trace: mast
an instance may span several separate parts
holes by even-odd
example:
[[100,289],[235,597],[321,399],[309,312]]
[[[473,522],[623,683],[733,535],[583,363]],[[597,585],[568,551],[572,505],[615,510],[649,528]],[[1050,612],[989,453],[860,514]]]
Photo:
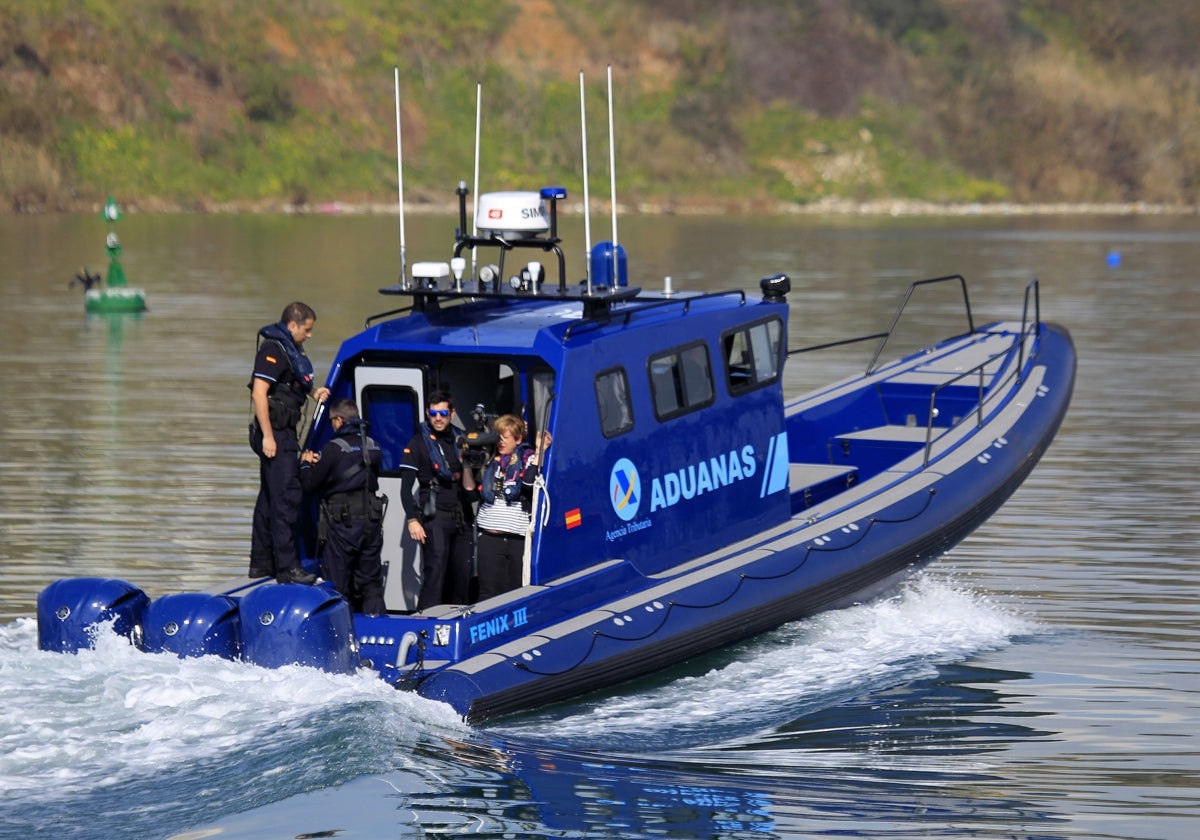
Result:
[[613,285],[619,284],[620,277],[618,255],[617,206],[615,160],[614,120],[613,115],[612,78],[612,67],[610,63],[607,68],[608,92],[608,120],[610,164],[610,184],[612,235],[612,269]]
[[[474,163],[473,205],[472,214],[472,239],[478,235],[477,225],[479,193],[479,174],[481,115],[481,82],[477,82],[476,101],[475,140]],[[472,256],[471,277],[476,277],[477,248],[472,244],[471,252]]]
[[402,158],[402,144],[399,75],[398,65],[394,70],[395,117],[397,154],[398,196],[399,224],[400,264],[400,283],[403,287],[407,283],[405,225],[404,212]]
[[587,139],[584,74],[581,68],[579,75],[582,149],[583,177],[583,195],[585,238],[584,261],[587,294],[592,294],[592,280],[590,272],[591,238]]

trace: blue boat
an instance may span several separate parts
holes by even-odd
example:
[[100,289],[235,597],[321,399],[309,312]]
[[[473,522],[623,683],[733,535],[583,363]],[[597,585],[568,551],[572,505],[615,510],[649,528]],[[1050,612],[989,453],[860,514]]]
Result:
[[[205,592],[150,596],[131,582],[93,578],[63,579],[49,585],[38,598],[39,647],[69,653],[90,646],[95,624],[106,623],[143,649],[187,656],[216,655],[273,668],[295,663],[345,673],[370,668],[391,684],[449,704],[471,723],[513,714],[648,675],[795,620],[873,599],[952,548],[999,508],[1038,463],[1068,410],[1077,361],[1066,329],[1042,320],[1038,281],[1029,281],[1012,320],[976,325],[965,279],[957,274],[913,283],[888,329],[806,348],[789,336],[789,277],[780,273],[759,280],[756,289],[700,293],[629,286],[627,254],[617,242],[587,243],[584,278],[570,276],[557,226],[565,189],[482,194],[470,218],[466,184],[460,182],[458,228],[442,259],[403,266],[399,283],[379,290],[399,303],[342,344],[326,383],[333,399],[355,398],[384,452],[380,488],[391,500],[384,517],[385,614],[356,614],[330,586],[243,580]],[[535,490],[520,587],[487,600],[417,609],[421,547],[407,536],[400,498],[402,453],[433,391],[449,391],[464,418],[472,461],[487,461],[490,421],[505,412],[522,416],[530,439],[553,434]],[[863,370],[806,394],[785,395],[784,368],[820,369],[822,355],[857,344],[874,354]],[[961,313],[954,328],[905,355],[892,347],[933,290],[951,292]],[[307,498],[298,535],[306,569],[317,572],[317,500]],[[327,416],[317,413],[306,446],[319,450],[333,435]]]
[[[389,682],[450,704],[471,722],[517,712],[637,678],[797,619],[871,599],[950,549],[987,519],[1023,481],[1050,443],[1068,408],[1076,356],[1067,330],[1041,319],[1038,282],[1026,285],[1020,319],[976,326],[964,278],[956,275],[913,283],[889,329],[849,340],[875,343],[874,359],[862,373],[792,399],[784,396],[784,365],[812,365],[829,346],[788,349],[789,278],[781,274],[761,279],[758,292],[647,291],[629,285],[623,248],[599,243],[585,281],[570,280],[556,226],[562,189],[481,196],[478,233],[467,235],[466,189],[460,188],[460,225],[448,261],[414,263],[411,278],[380,290],[404,306],[369,319],[365,330],[343,342],[327,382],[333,398],[354,397],[384,450],[383,493],[400,498],[399,460],[431,390],[448,389],[458,406],[474,406],[471,432],[508,411],[554,436],[538,484],[521,588],[483,602],[416,611],[420,548],[405,535],[401,504],[389,505],[384,523],[387,615],[358,615],[329,587],[245,581],[212,593],[175,593],[152,599],[130,582],[85,578],[56,581],[38,598],[39,644],[46,650],[75,651],[91,644],[90,625],[107,621],[145,649],[225,656],[267,666],[300,663],[343,673],[371,667]],[[961,300],[963,329],[894,361],[880,362],[926,286],[950,287]],[[317,570],[314,499],[300,528],[306,568]],[[324,416],[317,416],[307,446],[318,450],[332,435]],[[469,277],[463,256],[471,251],[496,255]],[[490,222],[487,215],[528,220]]]

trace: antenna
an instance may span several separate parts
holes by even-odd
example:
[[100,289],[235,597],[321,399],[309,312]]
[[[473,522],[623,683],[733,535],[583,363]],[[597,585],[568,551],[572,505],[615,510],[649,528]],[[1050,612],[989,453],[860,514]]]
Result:
[[607,68],[608,92],[608,119],[610,162],[610,183],[612,230],[612,269],[613,285],[619,284],[618,240],[617,229],[617,211],[614,128],[613,111],[612,80],[612,67],[610,63]]
[[400,283],[403,288],[407,288],[406,251],[403,187],[401,118],[398,65],[394,69],[395,113],[397,153],[398,195],[400,251]]
[[[474,169],[473,205],[472,216],[472,236],[473,240],[478,234],[477,224],[478,212],[479,190],[480,127],[481,123],[481,83],[477,81],[476,104],[475,144]],[[473,279],[476,275],[476,267],[477,253],[476,246],[472,244],[471,251],[472,258],[471,275]]]
[[580,100],[583,170],[583,201],[584,207],[585,241],[584,258],[587,295],[592,295],[592,279],[590,275],[590,265],[591,243],[589,187],[587,141],[584,75],[582,69],[579,74],[580,86]]

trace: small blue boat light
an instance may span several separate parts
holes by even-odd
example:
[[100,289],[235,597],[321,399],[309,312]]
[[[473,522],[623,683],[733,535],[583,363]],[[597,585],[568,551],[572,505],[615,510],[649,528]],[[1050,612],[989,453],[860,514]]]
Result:
[[590,274],[592,283],[596,285],[611,288],[628,286],[627,269],[627,257],[624,245],[616,245],[616,257],[614,265],[614,254],[613,243],[609,241],[602,241],[593,246],[590,256]]
[[1108,252],[1106,260],[1109,267],[1117,267],[1121,264],[1122,258],[1121,251],[1114,249],[1112,249]]
[[540,193],[541,200],[561,200],[567,198],[567,192],[565,188],[560,186],[546,186],[541,188]]

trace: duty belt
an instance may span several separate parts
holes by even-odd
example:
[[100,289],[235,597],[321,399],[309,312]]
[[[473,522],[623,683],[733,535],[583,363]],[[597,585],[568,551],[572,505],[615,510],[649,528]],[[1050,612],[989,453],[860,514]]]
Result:
[[331,494],[326,500],[329,510],[331,519],[336,520],[342,517],[343,513],[348,517],[357,519],[366,518],[369,513],[369,508],[373,499],[381,505],[382,501],[372,494],[366,493],[361,489]]

